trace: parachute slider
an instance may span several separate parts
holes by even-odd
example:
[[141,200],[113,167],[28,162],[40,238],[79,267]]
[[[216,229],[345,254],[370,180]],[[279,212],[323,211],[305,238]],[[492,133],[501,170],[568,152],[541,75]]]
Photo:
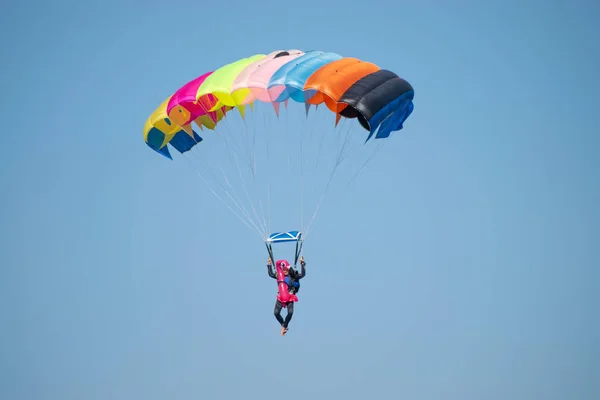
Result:
[[302,242],[302,233],[298,231],[289,231],[287,232],[279,232],[271,234],[267,240],[267,243],[273,243],[294,242]]
[[302,251],[302,246],[303,242],[302,237],[302,233],[298,231],[289,231],[287,232],[282,232],[272,233],[269,237],[265,242],[265,244],[271,260],[275,260],[273,253],[272,244],[277,243],[296,242],[296,247],[294,261],[294,266],[296,266],[300,255]]

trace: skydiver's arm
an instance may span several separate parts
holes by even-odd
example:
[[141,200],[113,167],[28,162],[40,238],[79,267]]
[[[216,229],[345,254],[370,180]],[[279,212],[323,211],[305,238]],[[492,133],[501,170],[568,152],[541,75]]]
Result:
[[301,263],[301,272],[297,277],[298,280],[304,278],[306,274],[305,263],[306,262]]
[[271,265],[272,264],[267,264],[268,275],[272,278],[275,279],[277,279],[277,277],[276,273],[272,270]]

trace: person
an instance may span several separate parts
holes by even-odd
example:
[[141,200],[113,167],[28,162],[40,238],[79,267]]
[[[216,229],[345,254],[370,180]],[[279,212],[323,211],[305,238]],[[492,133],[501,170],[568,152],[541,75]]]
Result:
[[[306,264],[303,256],[300,256],[301,269],[301,274],[292,268],[287,260],[278,260],[276,267],[276,271],[273,271],[271,258],[269,258],[267,263],[268,275],[272,278],[278,280],[279,292],[276,301],[274,310],[274,314],[281,327],[281,336],[287,333],[289,324],[293,316],[294,308],[294,304],[298,299],[296,295],[300,287],[300,279],[304,278],[306,271],[305,266]],[[287,314],[284,320],[281,314],[282,308],[287,308]],[[282,279],[280,282],[278,274],[279,271],[282,271]]]

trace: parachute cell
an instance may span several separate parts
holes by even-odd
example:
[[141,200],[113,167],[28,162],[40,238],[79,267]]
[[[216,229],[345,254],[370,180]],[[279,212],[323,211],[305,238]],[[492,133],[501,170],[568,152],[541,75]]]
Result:
[[213,72],[209,72],[189,82],[174,93],[167,105],[167,114],[172,121],[181,126],[189,124],[193,121],[201,128],[206,127],[209,129],[214,129],[217,123],[224,115],[228,108],[224,107],[217,111],[210,111],[218,102],[215,96],[210,94],[197,98],[198,89]]
[[[348,89],[338,101],[349,106],[345,108],[340,112],[343,117],[350,118],[358,117],[360,124],[366,129],[371,131],[373,125],[376,127],[381,121],[381,116],[387,116],[400,107],[401,100],[412,100],[413,88],[409,83],[392,72],[387,70],[380,70],[363,77]],[[376,114],[379,119],[375,118]]]
[[204,96],[212,94],[220,101],[208,111],[215,111],[224,105],[229,106],[239,106],[240,111],[243,115],[243,108],[242,101],[249,94],[249,89],[242,87],[238,88],[235,92],[232,92],[233,83],[240,73],[247,67],[257,61],[266,57],[266,55],[260,54],[245,58],[222,67],[215,71],[211,75],[207,77],[199,88],[196,95],[196,99],[199,100]]
[[172,158],[166,144],[170,144],[174,148],[181,153],[185,153],[198,143],[203,139],[192,129],[190,124],[184,124],[180,125],[173,123],[167,114],[167,107],[172,98],[169,97],[153,112],[147,120],[144,126],[144,139],[148,146],[160,154],[172,160]]

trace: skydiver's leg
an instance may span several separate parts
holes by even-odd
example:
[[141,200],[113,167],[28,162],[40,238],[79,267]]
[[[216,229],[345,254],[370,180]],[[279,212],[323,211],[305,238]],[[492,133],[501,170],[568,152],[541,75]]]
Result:
[[276,300],[276,302],[274,310],[274,314],[279,323],[283,326],[284,324],[284,320],[281,315],[282,305],[282,303],[278,300]]
[[292,318],[294,309],[294,302],[290,302],[287,306],[287,313],[283,326],[287,331],[287,328]]

